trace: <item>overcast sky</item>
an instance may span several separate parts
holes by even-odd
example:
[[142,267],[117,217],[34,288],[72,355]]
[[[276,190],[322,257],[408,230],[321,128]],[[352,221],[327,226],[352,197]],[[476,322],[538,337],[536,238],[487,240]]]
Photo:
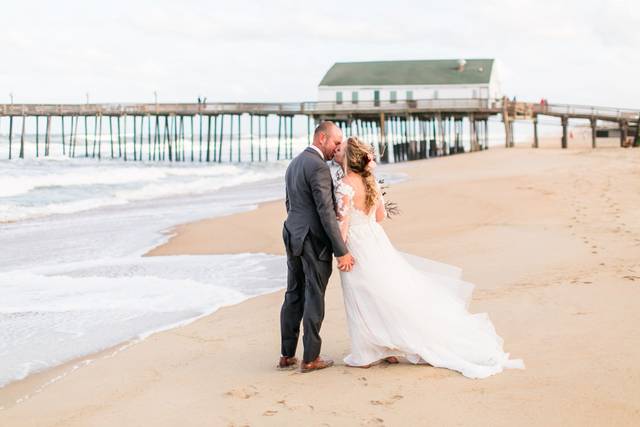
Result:
[[534,102],[545,96],[551,102],[588,104],[640,108],[640,8],[634,0],[605,1],[575,0],[393,1],[200,1],[192,0],[174,1],[35,1],[4,1],[0,15],[0,103],[9,102],[9,93],[14,93],[14,102],[83,102],[88,91],[92,102],[152,102],[155,89],[161,102],[192,102],[199,95],[207,96],[209,101],[307,101],[316,99],[316,86],[330,66],[337,61],[450,58],[498,58],[505,94]]

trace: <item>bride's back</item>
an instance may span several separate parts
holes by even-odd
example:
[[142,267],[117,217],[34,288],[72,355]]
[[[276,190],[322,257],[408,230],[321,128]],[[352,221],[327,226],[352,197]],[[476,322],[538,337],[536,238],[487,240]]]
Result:
[[369,214],[375,209],[375,204],[367,209],[366,204],[366,187],[363,178],[359,175],[355,173],[350,173],[343,178],[343,182],[353,188],[354,193],[353,196],[353,203],[354,207],[364,213]]

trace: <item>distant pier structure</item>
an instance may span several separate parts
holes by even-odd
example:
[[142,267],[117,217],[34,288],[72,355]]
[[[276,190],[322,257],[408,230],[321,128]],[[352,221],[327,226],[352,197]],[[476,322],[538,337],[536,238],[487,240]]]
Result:
[[[60,154],[73,157],[121,159],[125,161],[258,162],[293,158],[294,116],[306,119],[308,144],[315,124],[322,120],[333,120],[349,135],[358,135],[373,145],[381,162],[397,162],[483,150],[489,147],[489,117],[501,117],[504,128],[504,145],[514,147],[513,122],[530,121],[533,127],[533,146],[538,148],[538,117],[543,116],[558,117],[563,129],[560,147],[567,148],[569,119],[589,120],[592,131],[592,146],[596,148],[599,121],[616,124],[621,145],[640,146],[639,110],[559,104],[517,102],[501,95],[499,76],[493,59],[459,59],[453,60],[388,61],[349,63],[337,63],[326,73],[318,88],[318,101],[295,103],[230,103],[64,104],[0,104],[0,159],[50,156],[54,144]],[[33,148],[28,154],[24,147],[28,144]]]

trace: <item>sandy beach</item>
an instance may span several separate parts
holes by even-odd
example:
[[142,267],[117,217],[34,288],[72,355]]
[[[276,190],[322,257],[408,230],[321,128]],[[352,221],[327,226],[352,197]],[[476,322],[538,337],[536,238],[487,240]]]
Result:
[[[392,186],[387,197],[399,204],[402,214],[383,225],[398,249],[464,268],[464,278],[477,285],[470,311],[488,313],[505,342],[505,350],[526,362],[527,370],[511,370],[484,380],[471,380],[449,370],[407,364],[375,366],[369,369],[347,368],[341,361],[350,351],[337,269],[328,286],[322,354],[337,361],[334,368],[308,374],[274,369],[279,353],[279,313],[282,291],[250,299],[178,328],[159,333],[123,349],[112,349],[29,377],[0,389],[0,425],[5,426],[255,426],[430,425],[529,426],[640,425],[640,236],[640,150],[615,148],[534,149],[518,147],[399,164],[392,168],[408,175],[407,181]],[[271,202],[249,212],[176,226],[169,242],[149,252],[149,256],[254,252],[282,254],[281,225],[285,214],[283,202]]]

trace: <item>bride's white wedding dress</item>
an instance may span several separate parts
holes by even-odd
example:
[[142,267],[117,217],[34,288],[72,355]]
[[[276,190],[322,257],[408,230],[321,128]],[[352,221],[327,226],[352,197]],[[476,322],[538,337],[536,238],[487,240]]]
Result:
[[399,252],[392,245],[383,229],[376,221],[374,207],[369,215],[354,206],[354,188],[343,181],[336,186],[336,196],[341,225],[348,249],[356,260],[353,271],[341,273],[344,300],[351,343],[351,353],[344,360],[347,365],[365,366],[390,356],[401,356],[413,363],[428,363],[433,366],[453,369],[470,378],[484,378],[500,372],[505,368],[525,368],[522,360],[511,360],[503,350],[503,341],[497,334],[486,313],[472,314],[467,311],[474,285],[461,280],[461,271],[454,267]]

